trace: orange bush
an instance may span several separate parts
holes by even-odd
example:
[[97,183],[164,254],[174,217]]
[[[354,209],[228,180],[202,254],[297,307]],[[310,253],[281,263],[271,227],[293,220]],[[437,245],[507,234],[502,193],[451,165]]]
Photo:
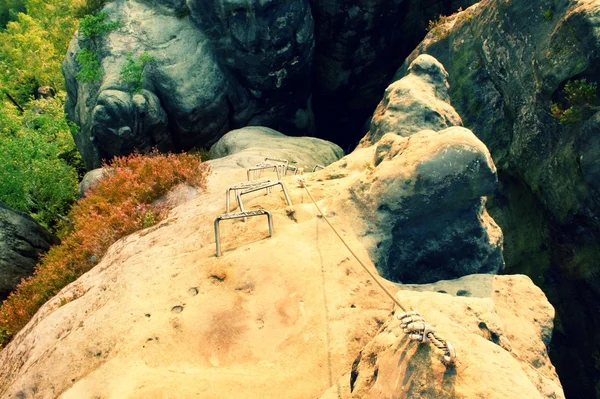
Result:
[[198,156],[188,154],[172,155],[162,155],[153,153],[149,155],[135,154],[113,160],[104,178],[82,199],[71,210],[68,216],[74,226],[62,237],[62,243],[52,248],[41,260],[32,276],[23,280],[16,289],[0,306],[0,347],[25,326],[41,306],[64,287],[92,268],[102,257],[114,242],[125,236],[159,221],[167,214],[163,205],[153,205],[153,201],[167,193],[169,189],[181,182],[186,182],[200,188],[205,188],[208,169]]

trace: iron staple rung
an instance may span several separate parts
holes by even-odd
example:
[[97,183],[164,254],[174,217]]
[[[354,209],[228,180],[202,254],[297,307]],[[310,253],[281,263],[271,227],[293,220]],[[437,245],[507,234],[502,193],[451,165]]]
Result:
[[230,190],[238,190],[247,188],[251,188],[263,185],[264,184],[270,183],[273,181],[269,180],[252,180],[254,181],[243,182],[233,186],[229,187]]
[[226,213],[219,216],[219,219],[224,220],[238,218],[254,216],[263,215],[267,213],[265,210],[254,210],[250,211],[241,212],[233,213]]
[[253,168],[268,168],[279,167],[283,167],[287,165],[283,163],[258,163],[260,164],[256,164]]
[[253,186],[243,188],[241,194],[246,194],[249,192],[251,192],[266,188],[269,188],[277,185],[280,183],[277,181],[269,181],[261,184],[251,185]]

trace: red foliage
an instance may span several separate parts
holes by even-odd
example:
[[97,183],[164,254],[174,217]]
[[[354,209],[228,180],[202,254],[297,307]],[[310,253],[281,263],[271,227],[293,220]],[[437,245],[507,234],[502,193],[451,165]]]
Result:
[[110,245],[125,236],[159,221],[167,214],[164,206],[151,204],[157,199],[164,195],[174,186],[182,182],[186,182],[200,188],[205,188],[208,169],[201,161],[200,157],[188,154],[172,155],[164,155],[153,153],[149,155],[135,154],[113,160],[102,180],[82,199],[70,210],[69,217],[73,224],[72,228],[64,236],[61,244],[50,249],[38,265],[34,274],[21,282],[17,288],[0,306],[0,347],[27,324],[41,306],[64,287],[92,268],[104,256]]

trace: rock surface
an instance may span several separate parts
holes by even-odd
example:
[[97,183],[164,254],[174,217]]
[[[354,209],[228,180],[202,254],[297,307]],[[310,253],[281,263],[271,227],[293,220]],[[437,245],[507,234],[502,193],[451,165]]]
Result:
[[48,250],[50,246],[59,242],[57,238],[53,236],[27,214],[12,209],[0,202],[0,300],[5,299],[22,279],[31,275],[40,256]]
[[[144,152],[155,146],[162,151],[183,150],[212,144],[232,128],[255,124],[268,125],[290,133],[312,131],[312,115],[309,102],[310,86],[309,81],[313,47],[313,24],[307,0],[295,0],[271,6],[262,1],[248,2],[241,8],[230,1],[188,1],[187,5],[170,3],[158,5],[141,1],[114,0],[103,8],[110,21],[119,21],[120,27],[101,39],[87,40],[80,31],[73,39],[63,66],[68,92],[66,108],[69,118],[81,126],[81,131],[75,138],[88,168],[99,167],[101,159],[132,152],[134,148]],[[82,83],[75,78],[79,70],[77,54],[86,46],[93,46],[101,61],[103,75],[100,82]],[[144,69],[143,90],[136,94],[121,75],[129,54],[135,62],[143,53],[155,58]]]
[[[350,397],[345,388],[351,381],[349,373],[359,352],[369,350],[385,336],[386,344],[407,349],[399,368],[394,358],[394,376],[418,384],[428,384],[432,372],[441,374],[440,353],[386,333],[396,322],[388,322],[386,331],[380,328],[390,317],[392,302],[378,289],[316,212],[305,191],[296,185],[293,175],[285,178],[294,205],[288,208],[277,190],[268,195],[258,193],[245,199],[246,209],[268,208],[274,216],[275,235],[267,240],[266,221],[261,218],[221,222],[222,257],[215,258],[213,219],[225,210],[223,194],[228,186],[246,179],[245,169],[214,167],[206,192],[172,210],[168,218],[158,225],[127,237],[114,244],[100,263],[42,307],[32,320],[0,354],[0,397],[21,397],[33,391],[43,397],[80,398],[84,396],[133,397],[166,396],[177,386],[177,395],[210,398],[285,397]],[[542,343],[551,325],[552,308],[529,280],[523,277],[488,277],[499,293],[490,293],[494,300],[402,291],[398,296],[408,306],[418,308],[438,329],[439,335],[455,341],[461,361],[453,387],[456,392],[475,392],[471,397],[490,397],[496,392],[525,392],[533,397],[543,397],[535,387],[542,385],[553,391],[556,398],[563,397]],[[339,200],[365,171],[365,155],[375,155],[375,146],[357,152],[305,178],[312,193],[335,226],[370,269],[376,271],[356,232],[359,219],[356,208]],[[363,389],[364,372],[354,379],[355,389]],[[504,348],[489,341],[493,332],[500,335]],[[486,385],[481,385],[480,367],[486,369]],[[381,280],[390,290],[397,291],[395,284]],[[385,390],[392,397],[398,390],[393,387]],[[536,369],[528,364],[537,360],[542,363]],[[391,371],[382,365],[382,376]],[[272,157],[283,155],[273,148]],[[244,158],[243,151],[232,155]],[[382,350],[380,360],[388,359]]]
[[407,76],[390,85],[372,117],[370,130],[361,141],[361,147],[375,144],[374,156],[365,160],[370,171],[351,187],[351,194],[367,224],[363,233],[372,258],[381,274],[394,281],[406,283],[425,283],[477,273],[496,273],[504,268],[502,253],[502,232],[485,210],[486,196],[493,193],[497,185],[496,168],[487,148],[470,130],[460,127],[462,120],[449,102],[447,72],[436,59],[428,55],[420,55],[410,65]]
[[[241,3],[233,0],[145,1],[112,0],[102,10],[109,16],[105,22],[118,21],[120,26],[104,37],[86,38],[78,31],[72,42],[63,65],[68,94],[66,109],[69,118],[82,127],[75,139],[88,169],[99,167],[102,159],[130,153],[135,149],[147,152],[152,146],[164,151],[182,150],[214,144],[226,131],[249,125],[269,126],[287,134],[310,134],[315,132],[312,101],[318,111],[319,135],[347,146],[354,145],[364,133],[362,127],[378,101],[385,86],[402,61],[424,35],[428,20],[475,1],[465,0],[452,2],[437,0],[422,4],[418,1],[381,0],[358,3],[345,0],[293,0],[282,2],[254,0]],[[84,83],[76,78],[82,67],[76,58],[84,48],[92,51],[100,61],[102,72],[101,81]],[[128,65],[127,56],[137,62],[144,53],[155,58],[144,69],[140,92],[121,78],[121,71]]]
[[[571,125],[562,125],[550,113],[551,104],[556,103],[563,109],[570,105],[564,93],[566,84],[581,79],[598,83],[600,74],[600,5],[596,0],[554,1],[546,0],[524,1],[486,0],[440,23],[408,58],[395,77],[402,77],[413,60],[421,54],[434,55],[445,67],[449,74],[451,101],[465,123],[488,147],[498,168],[500,183],[499,190],[490,202],[490,212],[505,232],[505,254],[508,271],[526,273],[543,286],[562,321],[555,337],[560,340],[552,354],[563,359],[557,366],[566,382],[566,392],[574,397],[592,397],[600,395],[600,366],[592,359],[600,357],[600,338],[596,332],[600,319],[597,312],[588,310],[599,308],[600,283],[597,260],[600,255],[600,199],[598,192],[598,116],[587,110],[583,112],[581,120]],[[573,338],[582,331],[581,340]],[[596,107],[600,93],[596,90]]]
[[[476,398],[483,397],[492,399],[517,398],[564,398],[561,386],[544,343],[548,343],[553,325],[554,311],[543,293],[528,277],[520,275],[500,276],[473,275],[457,280],[430,285],[403,287],[396,297],[408,307],[418,309],[436,323],[437,331],[444,331],[445,338],[459,348],[460,360],[455,370],[448,370],[439,362],[439,353],[429,346],[416,344],[406,338],[396,318],[389,319],[372,341],[362,349],[353,365],[351,374],[343,377],[339,383],[346,391],[343,397],[364,398]],[[421,291],[417,293],[409,289]]]
[[397,0],[372,0],[368,1],[336,0],[312,0],[311,4],[315,21],[315,72],[313,96],[315,115],[317,126],[326,139],[334,141],[346,148],[353,148],[364,135],[363,126],[380,100],[383,92],[397,68],[424,37],[429,21],[437,19],[439,15],[446,15],[473,4],[476,0],[443,1]]
[[493,193],[497,182],[496,169],[485,145],[470,131],[464,128],[454,127],[439,132],[423,131],[407,138],[391,134],[385,135],[374,147],[373,157],[366,160],[368,170],[351,186],[350,193],[366,224],[364,234],[371,257],[381,274],[392,281],[407,283],[426,283],[477,273],[496,273],[504,268],[502,253],[502,232],[485,210],[485,196]]
[[431,130],[438,131],[453,126],[462,126],[462,120],[450,103],[448,92],[448,75],[443,66],[433,57],[426,55],[421,55],[413,61],[407,71],[407,75],[388,86],[382,100],[377,107],[371,119],[370,129],[366,136],[361,140],[361,145],[371,145],[377,142],[387,133],[392,133],[406,137],[424,130]]
[[211,159],[216,159],[212,164],[212,168],[225,167],[239,167],[248,168],[264,161],[266,157],[272,157],[274,152],[278,154],[277,158],[296,160],[292,165],[311,172],[316,164],[324,166],[339,160],[344,154],[343,150],[338,146],[330,142],[312,137],[290,137],[269,128],[255,126],[257,127],[247,127],[229,132],[211,147],[209,154]]
[[87,191],[94,187],[103,177],[105,173],[105,168],[98,168],[90,171],[85,174],[82,180],[79,185],[78,190],[79,197],[83,197]]

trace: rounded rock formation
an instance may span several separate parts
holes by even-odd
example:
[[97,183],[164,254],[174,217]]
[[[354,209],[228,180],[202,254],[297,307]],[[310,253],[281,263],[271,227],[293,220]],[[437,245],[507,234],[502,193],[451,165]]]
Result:
[[26,214],[12,209],[0,202],[0,300],[5,299],[22,279],[31,275],[40,256],[47,251],[51,245],[57,244],[59,240],[48,232],[32,218]]

